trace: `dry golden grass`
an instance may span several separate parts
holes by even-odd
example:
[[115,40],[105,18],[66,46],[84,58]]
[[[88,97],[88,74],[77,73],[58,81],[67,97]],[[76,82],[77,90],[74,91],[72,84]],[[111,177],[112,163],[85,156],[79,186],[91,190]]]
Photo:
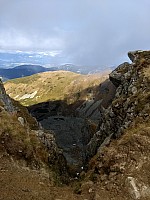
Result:
[[[41,102],[58,100],[62,100],[67,99],[67,96],[70,100],[70,94],[73,94],[73,98],[71,101],[72,104],[75,99],[76,101],[76,95],[74,94],[77,94],[86,89],[90,87],[98,86],[99,84],[108,78],[107,74],[82,75],[71,72],[65,71],[59,71],[55,72],[46,72],[22,78],[11,80],[6,82],[5,85],[6,92],[13,98],[21,103],[26,106],[36,104]],[[35,96],[33,98],[29,98],[21,99],[25,94],[34,94],[32,93],[36,92]],[[83,98],[86,98],[86,94],[85,94]]]
[[29,165],[33,163],[34,163],[34,167],[38,167],[48,160],[48,154],[38,138],[37,137],[35,133],[35,132],[30,130],[27,123],[25,126],[22,126],[20,122],[18,121],[17,116],[16,114],[10,114],[4,110],[0,112],[0,139],[1,145],[0,150],[1,148],[4,152],[5,151],[11,155],[16,157],[18,159],[25,159]]
[[150,64],[147,69],[146,67],[145,71],[144,69],[144,74],[145,76],[150,78]]

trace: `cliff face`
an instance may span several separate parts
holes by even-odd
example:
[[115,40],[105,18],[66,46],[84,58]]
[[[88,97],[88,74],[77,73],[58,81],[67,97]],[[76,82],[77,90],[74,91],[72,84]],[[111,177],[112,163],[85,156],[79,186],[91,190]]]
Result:
[[115,97],[111,105],[108,109],[105,110],[103,117],[99,125],[99,130],[93,137],[87,146],[87,156],[91,158],[102,144],[102,146],[106,143],[108,143],[111,137],[116,138],[123,134],[128,127],[140,122],[147,121],[149,120],[150,108],[150,103],[149,105],[150,97],[150,81],[149,77],[150,73],[149,74],[150,62],[150,51],[137,51],[135,52],[129,52],[128,55],[132,62],[131,64],[127,63],[124,63],[118,66],[110,75],[110,79],[117,88]]
[[101,200],[101,199],[128,200],[136,199],[141,200],[149,200],[150,198],[150,143],[150,51],[137,51],[128,53],[129,57],[132,60],[132,64],[124,63],[117,67],[110,75],[110,79],[117,88],[115,97],[111,105],[105,111],[102,119],[99,125],[99,131],[95,133],[93,137],[87,146],[87,155],[88,159],[91,158],[88,167],[88,171],[84,179],[89,181],[84,181],[81,186],[82,193],[86,193],[87,190],[91,191],[91,198]]
[[9,112],[13,112],[14,110],[14,108],[10,99],[6,93],[6,92],[3,85],[2,81],[0,79],[0,99],[1,105],[3,105],[5,109]]

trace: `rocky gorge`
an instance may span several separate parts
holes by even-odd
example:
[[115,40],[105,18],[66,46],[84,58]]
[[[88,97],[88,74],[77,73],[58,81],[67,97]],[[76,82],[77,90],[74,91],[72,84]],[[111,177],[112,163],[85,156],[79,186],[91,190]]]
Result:
[[149,119],[150,103],[149,105],[150,91],[150,85],[149,78],[145,75],[149,69],[150,64],[149,51],[137,51],[133,52],[129,52],[128,55],[132,62],[131,64],[127,63],[124,63],[118,66],[109,76],[111,81],[117,88],[115,96],[111,105],[108,109],[106,109],[104,114],[99,125],[99,130],[94,136],[91,140],[87,147],[89,155],[93,156],[96,152],[97,148],[100,147],[103,142],[105,143],[105,139],[109,138],[110,139],[111,137],[116,138],[120,136],[124,133],[124,130],[128,128],[133,122],[142,121],[148,121]]
[[99,121],[102,117],[103,113],[103,110],[109,106],[114,96],[116,88],[109,80],[105,80],[103,84],[102,82],[96,90],[95,95],[93,95],[95,88],[89,88],[91,96],[83,101],[79,100],[72,104],[68,104],[67,102],[63,101],[50,101],[41,103],[27,107],[32,116],[35,117],[44,129],[53,131],[56,139],[57,145],[63,150],[63,154],[67,161],[68,165],[73,174],[74,169],[76,173],[82,172],[83,166],[87,163],[86,147],[95,133],[98,126]]
[[[17,143],[17,148],[12,148],[11,144],[13,140],[9,139],[10,134],[2,130],[0,135],[1,147],[1,153],[5,150],[11,155],[16,155],[30,160],[34,160],[35,166],[40,166],[41,161],[38,153],[43,149],[43,155],[45,151],[47,161],[45,164],[52,166],[51,170],[55,170],[63,182],[69,183],[71,172],[73,176],[79,180],[75,185],[74,192],[78,194],[77,199],[100,200],[107,200],[111,199],[116,200],[138,199],[143,200],[149,200],[150,194],[150,175],[149,171],[150,163],[150,85],[150,51],[136,51],[127,53],[133,63],[124,63],[118,66],[115,70],[110,73],[108,82],[100,85],[99,89],[100,93],[105,92],[103,96],[99,95],[83,101],[75,102],[77,104],[69,105],[62,101],[50,102],[46,102],[28,107],[29,111],[36,120],[30,116],[26,109],[26,115],[23,115],[22,107],[18,106],[7,96],[2,83],[0,84],[1,118],[2,121],[3,112],[7,112],[16,116],[16,120],[21,116],[25,123],[20,125],[20,121],[16,122],[28,132],[29,138],[34,135],[29,133],[31,128],[35,123],[34,137],[36,137],[36,141],[40,140],[40,150],[35,150],[36,144],[32,150],[31,145],[29,153],[27,150],[30,146],[26,146],[21,149],[17,149],[20,143]],[[64,199],[76,199],[75,193],[73,197],[67,197]],[[33,156],[28,156],[31,150]]]

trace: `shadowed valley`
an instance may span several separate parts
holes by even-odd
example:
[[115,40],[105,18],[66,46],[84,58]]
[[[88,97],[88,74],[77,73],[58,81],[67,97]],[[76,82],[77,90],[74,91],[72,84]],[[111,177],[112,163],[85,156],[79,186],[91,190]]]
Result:
[[[113,71],[109,75],[109,80],[107,74],[83,75],[63,71],[57,72],[46,72],[23,78],[9,81],[4,84],[5,88],[0,83],[0,123],[1,127],[0,138],[1,172],[0,177],[1,183],[1,197],[4,199],[10,199],[14,197],[25,199],[70,199],[107,200],[111,199],[116,200],[133,200],[131,199],[149,200],[150,192],[150,175],[149,171],[150,163],[150,88],[150,51],[136,51],[127,53],[132,62],[131,64],[126,62],[120,65]],[[22,179],[20,186],[14,187],[20,176]],[[13,177],[12,181],[9,180]]]

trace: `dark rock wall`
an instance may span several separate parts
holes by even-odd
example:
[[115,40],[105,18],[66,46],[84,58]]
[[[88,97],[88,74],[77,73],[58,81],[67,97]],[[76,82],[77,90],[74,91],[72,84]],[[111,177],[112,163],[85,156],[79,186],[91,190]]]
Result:
[[41,103],[28,107],[29,112],[38,120],[44,129],[53,131],[55,135],[56,141],[59,147],[63,149],[63,153],[68,162],[68,166],[74,166],[78,172],[87,160],[86,155],[86,146],[89,142],[95,132],[96,132],[97,126],[103,115],[104,106],[106,109],[111,103],[115,93],[116,88],[108,79],[106,81],[100,84],[96,91],[95,98],[84,100],[86,101],[78,101],[73,104],[69,105],[64,101],[60,101],[46,102]]
[[109,141],[111,137],[118,137],[123,134],[125,129],[129,127],[135,121],[149,120],[150,108],[150,82],[146,76],[144,76],[144,70],[150,67],[150,51],[137,51],[135,52],[128,52],[129,57],[133,62],[132,64],[124,63],[117,67],[110,75],[110,79],[117,88],[115,97],[111,105],[104,111],[102,119],[99,126],[99,130],[93,137],[87,146],[87,157],[91,157],[96,154],[97,151],[100,146],[103,145]]
[[85,163],[86,158],[85,147],[88,143],[93,135],[92,129],[89,122],[86,120],[81,118],[71,117],[57,116],[53,116],[46,119],[45,119],[40,122],[41,124],[45,129],[54,131],[55,138],[59,148],[63,149],[63,153],[67,160],[68,165],[76,167],[79,170]]

